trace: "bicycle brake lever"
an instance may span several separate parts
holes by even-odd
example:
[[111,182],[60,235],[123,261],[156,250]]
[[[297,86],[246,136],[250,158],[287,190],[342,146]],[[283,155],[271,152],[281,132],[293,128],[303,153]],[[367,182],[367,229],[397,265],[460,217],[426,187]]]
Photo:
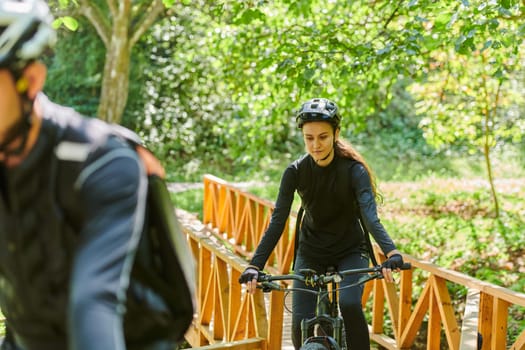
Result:
[[270,292],[273,290],[281,290],[281,286],[276,283],[272,282],[262,282],[256,287],[262,289],[263,292]]
[[358,280],[357,284],[362,284],[374,279],[382,279],[385,277],[379,272],[375,272],[377,273],[370,274],[362,277]]

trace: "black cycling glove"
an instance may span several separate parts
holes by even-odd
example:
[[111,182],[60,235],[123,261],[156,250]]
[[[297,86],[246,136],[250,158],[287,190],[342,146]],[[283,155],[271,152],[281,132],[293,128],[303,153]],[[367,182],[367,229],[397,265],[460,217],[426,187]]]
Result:
[[259,272],[255,267],[251,266],[247,267],[249,268],[246,268],[239,278],[239,283],[243,284],[251,281],[258,278]]
[[382,265],[383,268],[394,270],[402,267],[404,263],[403,260],[402,256],[399,254],[394,254],[388,258]]

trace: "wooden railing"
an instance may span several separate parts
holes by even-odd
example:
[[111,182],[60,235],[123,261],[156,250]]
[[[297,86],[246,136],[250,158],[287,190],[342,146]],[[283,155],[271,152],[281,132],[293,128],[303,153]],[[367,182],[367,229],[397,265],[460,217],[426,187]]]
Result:
[[[268,224],[274,207],[272,203],[245,192],[214,176],[208,175],[204,177],[204,197],[203,224],[195,220],[182,221],[197,262],[198,272],[198,312],[187,338],[192,346],[207,349],[281,349],[284,302],[282,293],[272,293],[268,303],[260,291],[253,295],[246,295],[237,281]],[[363,295],[363,306],[371,308],[371,323],[369,327],[372,340],[388,349],[411,349],[422,333],[426,333],[423,340],[427,349],[447,349],[456,350],[477,349],[478,331],[483,338],[483,350],[525,350],[525,330],[519,330],[518,334],[509,339],[508,321],[510,307],[525,307],[525,294],[511,291],[429,263],[404,254],[404,259],[412,263],[414,269],[402,272],[399,284],[388,284],[381,280],[376,280],[367,284]],[[287,273],[293,257],[293,225],[296,213],[291,213],[288,225],[268,263],[268,270],[273,273]],[[450,286],[467,288],[469,292],[465,301],[451,296]],[[378,260],[383,261],[384,257],[375,249]],[[467,305],[460,311],[458,305]]]

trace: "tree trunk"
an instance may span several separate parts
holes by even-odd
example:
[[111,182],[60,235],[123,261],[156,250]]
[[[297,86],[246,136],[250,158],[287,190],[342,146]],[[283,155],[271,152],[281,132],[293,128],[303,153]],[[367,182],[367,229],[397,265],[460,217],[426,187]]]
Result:
[[[498,218],[500,214],[498,197],[494,182],[491,159],[491,151],[494,141],[493,136],[493,127],[498,105],[502,82],[499,82],[493,105],[490,104],[489,91],[487,84],[487,77],[483,74],[483,89],[485,97],[484,122],[483,131],[484,129],[484,137],[483,150],[487,172],[489,182],[491,191],[491,195],[493,200],[495,217]],[[482,63],[486,65],[486,57],[481,54]]]
[[113,36],[106,53],[104,72],[101,89],[100,105],[98,111],[98,117],[112,123],[120,123],[127,102],[129,81],[130,50],[127,40],[122,40],[128,36],[122,37]]
[[490,156],[490,147],[488,143],[485,143],[484,148],[484,154],[488,178],[491,190],[491,195],[493,200],[495,217],[499,217],[499,203],[497,193],[495,186],[494,181]]
[[129,15],[126,11],[122,11],[116,16],[107,47],[103,78],[102,82],[100,103],[98,111],[98,117],[112,123],[120,123],[124,109],[127,103],[129,79],[130,53],[131,50],[128,31],[129,25]]
[[[132,0],[107,1],[109,12],[102,10],[96,2],[87,0],[76,0],[80,3],[79,13],[86,17],[94,27],[106,48],[106,53],[100,100],[98,111],[99,118],[112,123],[120,123],[127,102],[128,94],[131,51],[134,45],[165,9],[163,0],[153,0],[141,2],[139,7],[135,7],[134,13]],[[171,7],[174,1],[168,1]],[[104,17],[109,14],[109,18]]]

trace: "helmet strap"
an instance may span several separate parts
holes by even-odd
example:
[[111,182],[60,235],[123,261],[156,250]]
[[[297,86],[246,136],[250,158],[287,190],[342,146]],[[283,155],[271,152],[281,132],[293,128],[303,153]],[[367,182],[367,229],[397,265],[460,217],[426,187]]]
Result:
[[332,149],[330,151],[324,158],[316,160],[317,164],[318,163],[325,160],[329,158],[331,154],[334,149],[332,146]]

